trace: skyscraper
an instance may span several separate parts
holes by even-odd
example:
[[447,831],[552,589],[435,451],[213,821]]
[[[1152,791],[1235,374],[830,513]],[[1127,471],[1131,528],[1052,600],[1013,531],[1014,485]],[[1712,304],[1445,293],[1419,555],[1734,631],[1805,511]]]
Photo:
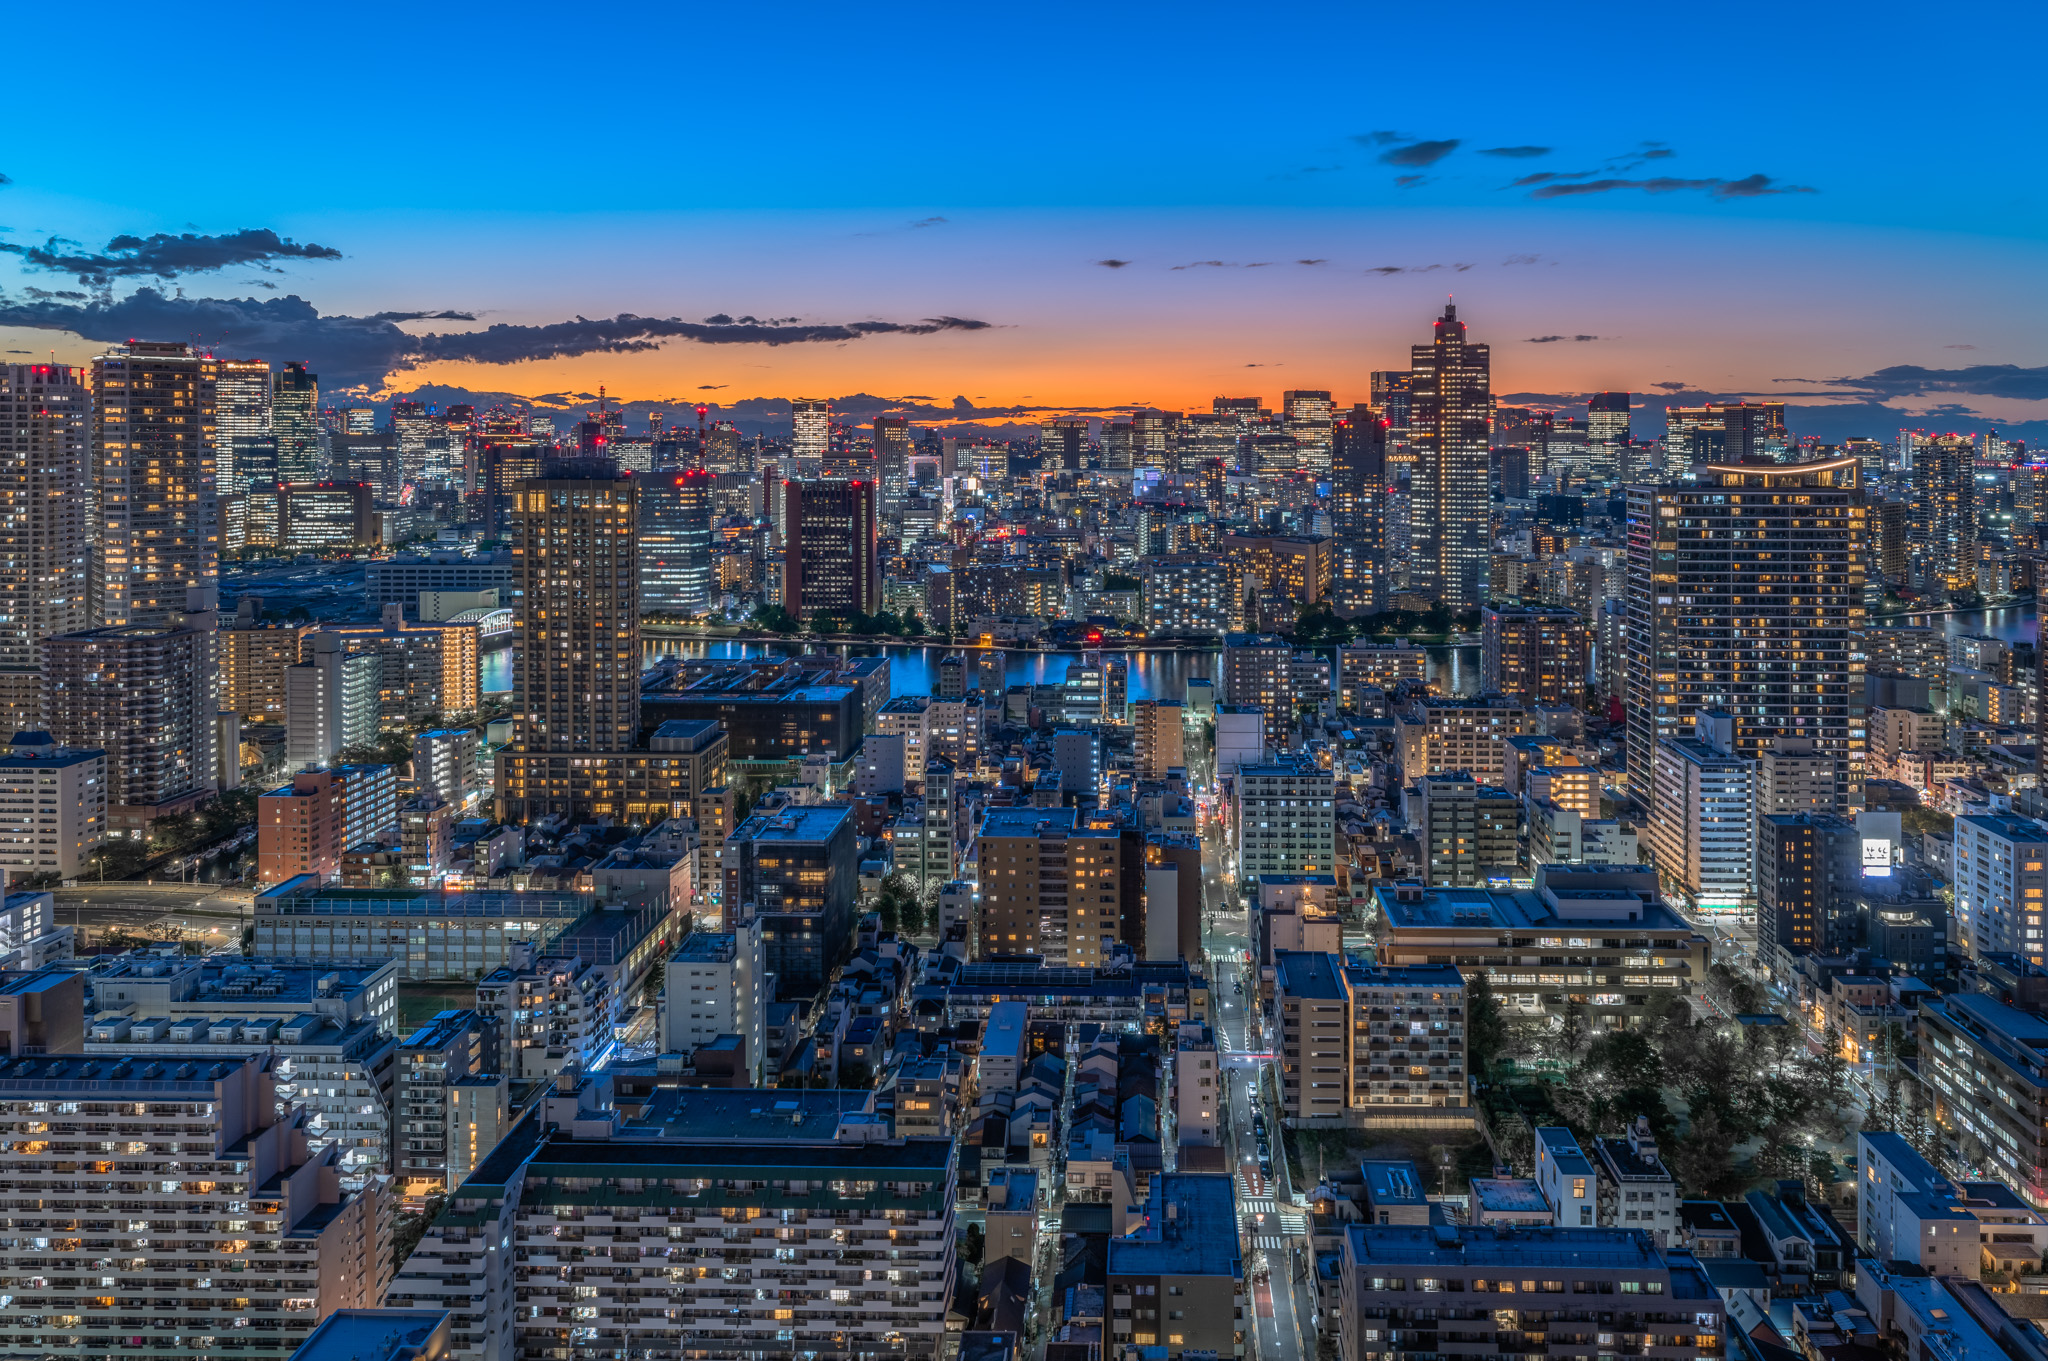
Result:
[[898,502],[907,494],[912,446],[910,426],[907,416],[885,415],[874,418],[873,437],[876,473],[881,480],[885,499]]
[[1724,710],[1732,716],[1731,751],[1752,759],[1781,738],[1806,738],[1837,763],[1839,808],[1859,804],[1864,750],[1862,650],[1858,638],[1865,612],[1866,514],[1856,458],[1787,465],[1705,464],[1695,484],[1632,487],[1628,494],[1627,698],[1629,787],[1655,813],[1654,757],[1660,741],[1684,735],[1700,711]]
[[224,360],[219,363],[217,382],[216,470],[219,493],[224,496],[244,493],[250,485],[277,482],[277,454],[272,413],[273,390],[270,364],[259,360]]
[[396,440],[401,477],[406,484],[418,487],[424,479],[430,439],[442,433],[438,423],[428,413],[424,403],[402,400],[393,403],[391,409],[391,428]]
[[9,732],[41,728],[40,640],[88,626],[87,574],[92,517],[86,453],[90,395],[79,371],[67,365],[0,365],[0,720],[12,724]]
[[276,480],[280,482],[311,482],[322,476],[317,375],[307,372],[304,363],[287,363],[274,380],[272,418],[276,441]]
[[1412,346],[1410,397],[1410,439],[1416,454],[1411,507],[1411,586],[1437,599],[1455,612],[1473,607],[1485,598],[1489,559],[1488,453],[1491,427],[1490,351],[1487,345],[1469,343],[1453,304],[1447,303],[1431,344]]
[[631,749],[639,729],[639,490],[636,479],[618,476],[601,462],[560,464],[521,485],[515,510],[515,558],[523,597],[514,626],[519,655],[516,709],[522,720],[515,739],[519,749],[561,754],[618,752]]
[[1334,404],[1329,391],[1290,390],[1283,393],[1283,411],[1287,430],[1299,443],[1303,468],[1314,476],[1326,475],[1331,469]]
[[92,482],[99,499],[88,585],[91,622],[99,626],[175,623],[183,619],[189,588],[218,586],[219,531],[215,460],[216,360],[194,354],[187,344],[137,341],[93,360]]
[[1591,464],[1599,475],[1627,480],[1636,472],[1628,463],[1630,444],[1630,393],[1606,391],[1592,394],[1589,403],[1587,422],[1587,441]]
[[1332,516],[1336,545],[1333,590],[1336,609],[1346,614],[1371,612],[1384,599],[1388,426],[1384,418],[1370,408],[1360,406],[1332,426]]
[[813,466],[824,458],[829,449],[830,437],[830,411],[828,402],[821,399],[797,399],[792,404],[792,454],[802,467],[802,460],[811,460]]
[[880,565],[877,553],[875,488],[872,480],[814,481],[800,479],[784,481],[784,558],[783,605],[793,617],[806,622],[826,613],[846,621],[853,613],[874,614],[880,611]]
[[1065,470],[1077,470],[1081,468],[1088,441],[1088,421],[1086,417],[1061,417],[1042,422],[1040,428],[1041,458],[1056,459],[1058,468]]
[[1911,472],[1909,547],[1913,580],[1920,588],[1940,591],[1975,587],[1974,557],[1978,528],[1974,449],[1968,435],[1921,436],[1914,451]]
[[652,617],[689,617],[708,613],[712,603],[711,496],[717,477],[701,468],[678,473],[664,472],[642,479],[640,575],[642,612]]

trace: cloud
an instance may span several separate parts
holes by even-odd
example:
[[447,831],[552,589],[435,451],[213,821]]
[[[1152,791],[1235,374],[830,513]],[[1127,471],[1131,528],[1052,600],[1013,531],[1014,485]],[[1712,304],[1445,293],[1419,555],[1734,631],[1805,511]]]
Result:
[[1507,257],[1501,262],[1503,266],[1534,265],[1539,262],[1541,257],[1535,254],[1517,254]]
[[[0,186],[5,186],[13,183],[10,177],[0,173]],[[19,352],[17,351],[9,351],[12,352]]]
[[1691,385],[1683,381],[1659,381],[1650,385],[1656,388],[1673,393],[1691,390]]
[[1972,344],[1962,343],[1964,344],[1952,344],[1943,346],[1943,348],[1962,351],[1974,351],[1977,347]]
[[1596,335],[1581,334],[1571,335],[1552,334],[1544,336],[1525,338],[1526,343],[1542,344],[1567,341],[1580,343],[1596,341],[1601,338]]
[[473,313],[453,310],[437,311],[395,312],[382,312],[371,315],[367,320],[375,321],[402,322],[424,320],[447,320],[470,321],[477,320],[477,315]]
[[697,390],[702,391],[708,391],[721,390],[731,386],[728,384],[705,384],[699,386]]
[[1785,194],[1805,194],[1819,192],[1810,186],[1778,185],[1769,175],[1753,174],[1738,180],[1731,181],[1719,178],[1685,179],[1666,177],[1643,179],[1604,178],[1581,183],[1552,183],[1532,190],[1530,197],[1538,200],[1577,195],[1597,194],[1623,190],[1638,190],[1652,194],[1686,191],[1704,191],[1717,201]]
[[1450,154],[1460,145],[1460,139],[1419,140],[1404,146],[1398,146],[1382,153],[1378,158],[1382,164],[1405,167],[1426,167],[1434,164]]
[[2010,400],[2048,400],[2048,365],[2031,367],[1979,364],[1957,369],[1931,369],[1915,365],[1892,366],[1861,377],[1838,377],[1828,381],[1878,401],[1943,394],[1965,394]]
[[1539,172],[1524,176],[1512,182],[1509,187],[1523,187],[1559,181],[1588,178],[1598,172],[1589,170],[1580,172]]
[[1433,178],[1419,174],[1397,176],[1395,182],[1399,186],[1405,188],[1416,187],[1431,182]]
[[1526,159],[1548,155],[1554,149],[1546,146],[1522,145],[1480,149],[1479,154],[1512,159]]
[[229,235],[155,234],[145,238],[127,234],[115,236],[100,253],[85,252],[77,243],[53,235],[42,247],[0,242],[0,251],[17,254],[31,267],[74,275],[89,286],[106,287],[116,279],[151,276],[166,279],[246,264],[268,269],[272,260],[340,260],[341,251],[314,243],[301,244],[282,237],[272,230],[250,228]]
[[1296,259],[1295,264],[1306,266],[1318,266],[1328,263],[1327,258],[1304,258],[1306,259]]
[[1120,269],[1129,266],[1133,261],[1121,259],[1109,258],[1095,261],[1096,265],[1112,269]]
[[1176,271],[1200,268],[1219,268],[1228,267],[1226,262],[1219,260],[1204,260],[1181,265],[1171,266],[1172,270]]
[[914,230],[926,228],[947,223],[948,219],[942,216],[933,216],[909,223],[909,229]]
[[194,337],[224,353],[304,360],[332,386],[383,382],[390,374],[436,360],[503,364],[592,353],[651,351],[672,338],[706,344],[780,345],[852,341],[878,335],[917,335],[988,329],[992,323],[956,317],[927,318],[916,322],[799,323],[794,320],[716,319],[702,323],[630,315],[538,325],[499,324],[471,332],[411,335],[383,316],[324,315],[299,296],[224,299],[171,296],[147,286],[126,297],[80,303],[49,298],[12,299],[0,295],[0,325],[74,332],[93,341],[116,342],[135,337]]
[[1352,140],[1360,145],[1368,147],[1383,146],[1398,142],[1407,142],[1416,140],[1408,134],[1387,130],[1381,130],[1363,134],[1354,134]]

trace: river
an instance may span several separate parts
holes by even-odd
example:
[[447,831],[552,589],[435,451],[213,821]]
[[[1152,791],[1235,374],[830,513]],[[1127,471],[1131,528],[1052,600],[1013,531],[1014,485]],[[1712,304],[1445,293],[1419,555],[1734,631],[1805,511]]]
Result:
[[[892,695],[930,695],[935,685],[937,663],[956,647],[885,644],[834,645],[828,649],[795,643],[661,638],[646,641],[644,655],[649,666],[665,656],[722,657],[792,656],[806,651],[829,650],[847,655],[890,655]],[[1104,649],[1105,653],[1124,657],[1130,666],[1128,698],[1183,700],[1187,678],[1217,676],[1219,649],[1181,651],[1140,649]],[[1480,649],[1470,645],[1429,647],[1428,678],[1447,694],[1477,693]],[[1007,653],[1006,684],[1057,683],[1080,654],[1014,650]],[[513,648],[508,646],[484,652],[481,662],[482,689],[487,693],[509,693],[513,687]],[[1334,649],[1317,649],[1327,657]]]

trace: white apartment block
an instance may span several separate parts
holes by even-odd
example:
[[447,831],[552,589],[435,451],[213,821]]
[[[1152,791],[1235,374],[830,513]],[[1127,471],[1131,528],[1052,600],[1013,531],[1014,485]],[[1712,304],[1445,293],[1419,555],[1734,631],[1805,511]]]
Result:
[[24,892],[6,893],[0,900],[0,969],[33,970],[53,961],[72,958],[74,952],[74,927],[57,925],[54,896],[51,892]]
[[1216,1043],[1207,1026],[1196,1022],[1182,1022],[1176,1040],[1174,1077],[1176,1133],[1179,1145],[1219,1146],[1224,1076]]
[[605,971],[575,956],[549,956],[499,967],[477,983],[476,1010],[496,1023],[500,1052],[488,1061],[492,1070],[519,1084],[550,1079],[566,1066],[588,1071],[601,1057],[612,1037],[610,980]]
[[36,1354],[288,1358],[322,1318],[338,1309],[379,1305],[389,1272],[390,1203],[377,1182],[355,1192],[340,1189],[337,1149],[310,1152],[302,1109],[279,1114],[272,1063],[263,1056],[194,1061],[53,1055],[8,1060],[0,1069],[0,1119],[9,1152],[0,1173],[0,1329],[12,1351]]
[[[888,1356],[935,1359],[943,1352],[956,1252],[954,1144],[946,1138],[799,1143],[765,1127],[760,1139],[704,1145],[659,1138],[622,1140],[544,1131],[545,1111],[519,1125],[456,1193],[386,1296],[387,1307],[449,1309],[453,1361],[502,1361],[566,1348],[570,1356]],[[573,1123],[575,1096],[543,1101]]]
[[658,1004],[657,1032],[662,1053],[687,1054],[723,1035],[738,1034],[746,1040],[746,1063],[754,1085],[761,1085],[766,1043],[766,994],[761,940],[757,929],[744,925],[728,932],[693,932],[669,959]]
[[2043,895],[2048,886],[2048,825],[2009,814],[1993,813],[1959,816],[1954,825],[1954,910],[1960,943],[1969,955],[1997,952],[2015,953],[2037,966],[2044,961]]
[[79,877],[91,853],[107,839],[107,753],[97,749],[58,747],[45,733],[19,733],[6,755],[0,757],[0,869],[13,876],[52,874],[65,878]]
[[1725,910],[1741,907],[1753,897],[1755,868],[1755,761],[1719,750],[1699,738],[1667,738],[1658,743],[1653,760],[1652,814],[1648,826],[1651,849],[1663,879],[1694,907]]
[[1237,779],[1237,834],[1240,884],[1254,884],[1260,875],[1335,873],[1334,774],[1312,765],[1257,765],[1241,767]]
[[1465,771],[1479,784],[1507,789],[1514,761],[1506,739],[1531,732],[1528,710],[1519,701],[1492,696],[1469,700],[1428,698],[1398,719],[1397,732],[1403,777],[1409,784],[1433,774]]

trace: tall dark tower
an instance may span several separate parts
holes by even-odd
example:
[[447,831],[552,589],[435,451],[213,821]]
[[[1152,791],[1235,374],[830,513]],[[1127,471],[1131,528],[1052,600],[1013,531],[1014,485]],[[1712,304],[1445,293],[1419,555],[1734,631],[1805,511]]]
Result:
[[1491,425],[1490,348],[1469,342],[1454,305],[1448,302],[1430,344],[1411,347],[1410,439],[1415,451],[1411,517],[1411,584],[1456,612],[1472,608],[1484,601],[1489,565],[1489,494],[1488,457]]
[[1339,609],[1351,614],[1375,609],[1383,602],[1386,565],[1385,516],[1389,422],[1371,407],[1356,406],[1347,417],[1339,418],[1332,426],[1332,525],[1337,540],[1333,587]]

